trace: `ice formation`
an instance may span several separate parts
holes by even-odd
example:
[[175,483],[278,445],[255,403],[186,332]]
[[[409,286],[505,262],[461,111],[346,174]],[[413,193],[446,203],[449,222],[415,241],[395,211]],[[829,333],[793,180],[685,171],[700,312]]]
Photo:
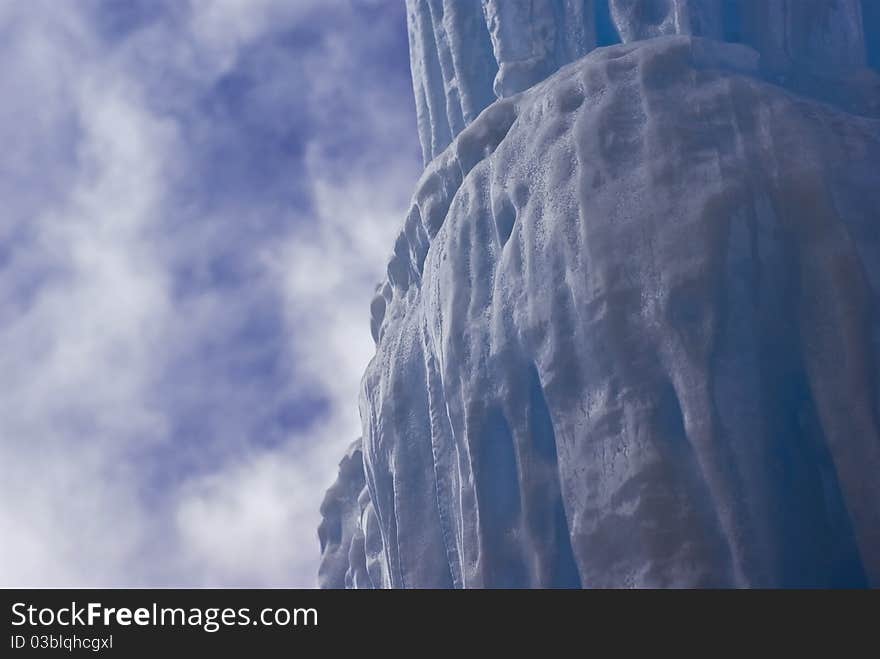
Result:
[[876,74],[877,13],[855,0],[484,0],[412,0],[408,3],[413,77],[426,167],[370,311],[376,353],[363,379],[360,406],[364,437],[347,454],[323,507],[321,585],[327,587],[503,587],[880,586],[880,314],[880,80]]
[[806,68],[813,72],[836,73],[856,70],[866,63],[865,25],[876,26],[876,34],[869,30],[870,36],[880,36],[880,16],[873,0],[407,0],[411,60],[420,138],[426,163],[442,152],[462,129],[493,101],[522,91],[596,48],[618,42],[628,43],[660,36],[682,34],[747,44],[760,54],[763,70],[781,75]]

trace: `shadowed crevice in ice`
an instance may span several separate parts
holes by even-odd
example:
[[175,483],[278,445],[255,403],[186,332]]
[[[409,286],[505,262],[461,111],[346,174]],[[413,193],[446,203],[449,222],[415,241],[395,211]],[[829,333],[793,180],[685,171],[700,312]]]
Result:
[[525,587],[528,583],[527,569],[521,554],[522,550],[517,538],[516,530],[521,523],[521,510],[519,480],[512,433],[500,409],[494,406],[486,410],[475,408],[469,416],[468,432],[481,439],[475,446],[473,475],[477,491],[477,506],[476,513],[480,521],[480,560],[485,565],[486,581],[485,586],[508,588]]
[[[535,537],[549,537],[550,555],[544,558],[550,575],[546,585],[557,588],[581,588],[582,586],[571,544],[569,527],[558,478],[558,458],[553,424],[536,368],[532,365],[528,370],[528,400],[527,413],[529,417],[527,433],[538,467],[546,473],[547,491],[546,500],[531,506],[532,532]],[[551,530],[545,529],[549,525]]]

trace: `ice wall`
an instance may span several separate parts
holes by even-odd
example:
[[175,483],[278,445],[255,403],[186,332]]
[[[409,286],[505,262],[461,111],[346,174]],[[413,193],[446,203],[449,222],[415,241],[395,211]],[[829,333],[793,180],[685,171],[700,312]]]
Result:
[[793,70],[827,75],[855,71],[867,64],[866,31],[871,45],[880,33],[875,0],[407,0],[412,68],[420,137],[426,164],[446,148],[455,136],[495,99],[507,97],[528,88],[597,47],[621,41],[627,43],[662,36],[681,34],[749,44],[761,54],[761,67],[767,74],[784,75]]
[[[865,66],[876,61],[876,11],[852,1],[627,2],[594,3],[486,2],[469,15],[499,97],[455,131],[446,118],[450,143],[426,165],[369,312],[377,351],[363,378],[359,402],[364,438],[350,449],[323,506],[321,584],[326,587],[720,587],[880,586],[880,91],[880,77]],[[503,80],[527,82],[536,62],[549,69],[561,63],[579,31],[560,32],[562,12],[591,4],[599,44],[612,23],[627,43],[600,46],[518,93],[505,95]],[[454,75],[444,82],[443,107],[466,107]]]

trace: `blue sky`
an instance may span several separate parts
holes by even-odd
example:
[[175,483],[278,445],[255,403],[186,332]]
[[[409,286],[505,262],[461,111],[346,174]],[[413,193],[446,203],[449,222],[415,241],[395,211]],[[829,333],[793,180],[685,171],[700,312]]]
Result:
[[316,533],[319,502],[348,443],[358,434],[357,397],[359,378],[373,351],[368,325],[368,304],[421,169],[410,80],[403,3],[396,0],[12,0],[0,3],[0,192],[3,201],[0,228],[0,437],[0,585],[314,585],[318,556]]

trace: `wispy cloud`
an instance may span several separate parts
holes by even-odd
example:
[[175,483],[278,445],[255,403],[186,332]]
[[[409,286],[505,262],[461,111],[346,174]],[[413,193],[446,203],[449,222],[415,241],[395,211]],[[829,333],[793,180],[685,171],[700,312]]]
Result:
[[4,476],[0,482],[0,583],[21,585],[186,584],[312,585],[316,573],[318,505],[346,445],[359,431],[356,400],[359,377],[372,352],[366,309],[419,169],[400,3],[266,0],[147,3],[108,0],[90,3],[4,3],[0,9],[0,91],[7,100],[0,111],[0,189],[7,203],[0,229],[0,454]]

